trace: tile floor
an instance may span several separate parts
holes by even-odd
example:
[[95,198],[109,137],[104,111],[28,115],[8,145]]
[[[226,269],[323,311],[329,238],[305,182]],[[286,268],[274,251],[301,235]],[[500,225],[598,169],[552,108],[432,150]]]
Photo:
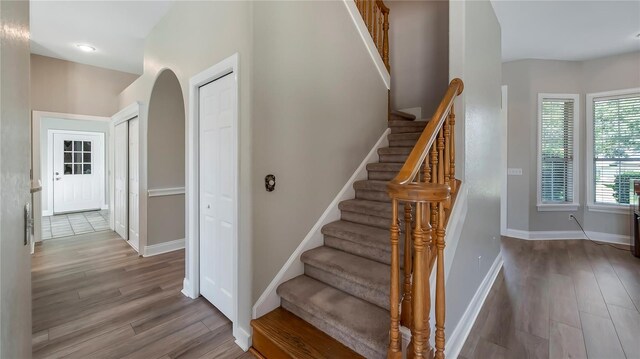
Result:
[[42,238],[43,240],[70,236],[87,233],[109,230],[109,213],[106,209],[99,211],[94,211],[42,217]]

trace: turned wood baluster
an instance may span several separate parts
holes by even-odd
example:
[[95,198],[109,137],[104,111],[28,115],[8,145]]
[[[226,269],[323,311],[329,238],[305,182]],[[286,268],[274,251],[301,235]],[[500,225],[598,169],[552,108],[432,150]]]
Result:
[[377,46],[378,30],[378,26],[377,28],[378,22],[377,20],[379,16],[379,10],[377,6],[378,5],[373,4],[373,10],[372,28],[373,26],[372,36],[374,44]]
[[411,290],[412,258],[411,251],[412,241],[411,237],[412,227],[412,207],[410,202],[405,202],[404,207],[405,213],[405,227],[404,250],[404,294],[402,303],[401,318],[401,324],[406,327],[411,328],[412,318],[412,297]]
[[444,135],[444,131],[441,127],[437,140],[438,164],[438,184],[444,184],[445,182],[444,164],[445,160],[444,153],[445,146]]
[[[416,203],[415,225],[413,235],[414,254],[413,283],[412,293],[413,297],[413,320],[411,346],[408,348],[407,359],[421,358],[425,358],[428,341],[428,339],[425,335],[425,306],[426,302],[424,285],[428,285],[428,279],[427,266],[425,262],[425,248],[422,215],[424,203]],[[426,222],[427,231],[430,233],[430,225]]]
[[450,176],[452,183],[452,193],[457,191],[457,184],[455,180],[455,112],[453,106],[449,115],[449,120],[451,129],[450,140]]
[[450,119],[447,115],[444,125],[443,129],[444,135],[444,145],[445,143],[444,152],[444,183],[451,187],[451,178],[450,174],[451,158],[451,137]]
[[389,70],[390,72],[389,53],[389,12],[388,10],[383,12],[384,16],[383,31],[384,31],[383,38],[383,56],[382,54],[383,61],[388,71]]
[[437,359],[444,359],[445,339],[444,325],[445,323],[445,284],[444,261],[445,236],[444,221],[444,203],[437,204],[439,216],[436,233],[437,258],[436,287],[436,309],[435,313],[436,319],[435,346],[436,350],[435,357]]
[[390,359],[398,359],[402,358],[402,349],[401,338],[399,330],[400,321],[399,314],[400,305],[399,300],[399,251],[398,245],[399,239],[398,208],[398,199],[392,198],[392,221],[390,229],[391,253],[391,267],[390,290],[390,316],[391,320],[390,325],[390,340],[387,357]]

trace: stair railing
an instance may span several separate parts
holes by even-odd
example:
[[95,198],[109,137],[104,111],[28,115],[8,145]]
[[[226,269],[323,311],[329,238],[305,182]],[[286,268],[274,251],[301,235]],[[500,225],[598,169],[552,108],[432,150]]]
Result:
[[377,49],[387,69],[390,70],[389,55],[389,8],[380,0],[354,0],[358,9],[359,10]]
[[[391,252],[390,311],[390,339],[387,358],[402,359],[402,340],[400,332],[400,324],[411,329],[412,337],[408,347],[407,358],[431,358],[444,359],[445,339],[444,329],[445,317],[445,282],[444,263],[445,229],[452,204],[451,198],[457,194],[460,182],[455,179],[455,120],[454,101],[463,91],[463,81],[457,78],[452,80],[443,98],[430,121],[425,128],[397,176],[388,185],[388,193],[392,200],[392,220],[390,230]],[[430,343],[431,333],[430,313],[431,309],[431,289],[429,280],[435,263],[436,267],[435,314],[435,352]],[[401,291],[399,239],[401,233],[398,211],[400,201],[404,204],[404,273]]]

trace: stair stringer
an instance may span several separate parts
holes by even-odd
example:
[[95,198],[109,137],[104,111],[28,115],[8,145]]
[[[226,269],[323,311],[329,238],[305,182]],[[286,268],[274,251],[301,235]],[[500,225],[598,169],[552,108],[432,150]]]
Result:
[[303,253],[307,251],[324,245],[324,236],[321,232],[323,226],[332,222],[340,220],[341,216],[341,212],[339,208],[339,203],[346,200],[355,198],[355,191],[353,186],[356,181],[368,179],[367,164],[377,162],[378,160],[378,149],[389,146],[387,136],[391,132],[391,128],[387,128],[351,177],[319,218],[300,244],[291,255],[280,270],[261,295],[253,306],[252,318],[256,319],[266,314],[279,307],[281,302],[280,297],[276,291],[281,284],[300,275],[304,275],[304,266],[300,258]]

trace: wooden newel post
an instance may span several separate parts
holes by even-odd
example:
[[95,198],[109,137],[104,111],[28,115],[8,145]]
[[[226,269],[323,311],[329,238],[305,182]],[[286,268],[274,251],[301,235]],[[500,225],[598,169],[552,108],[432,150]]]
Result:
[[390,229],[391,253],[391,267],[390,290],[390,338],[387,359],[402,359],[402,350],[401,337],[399,329],[400,324],[399,311],[400,307],[399,298],[399,249],[398,245],[399,239],[398,208],[398,199],[392,198],[392,221]]

